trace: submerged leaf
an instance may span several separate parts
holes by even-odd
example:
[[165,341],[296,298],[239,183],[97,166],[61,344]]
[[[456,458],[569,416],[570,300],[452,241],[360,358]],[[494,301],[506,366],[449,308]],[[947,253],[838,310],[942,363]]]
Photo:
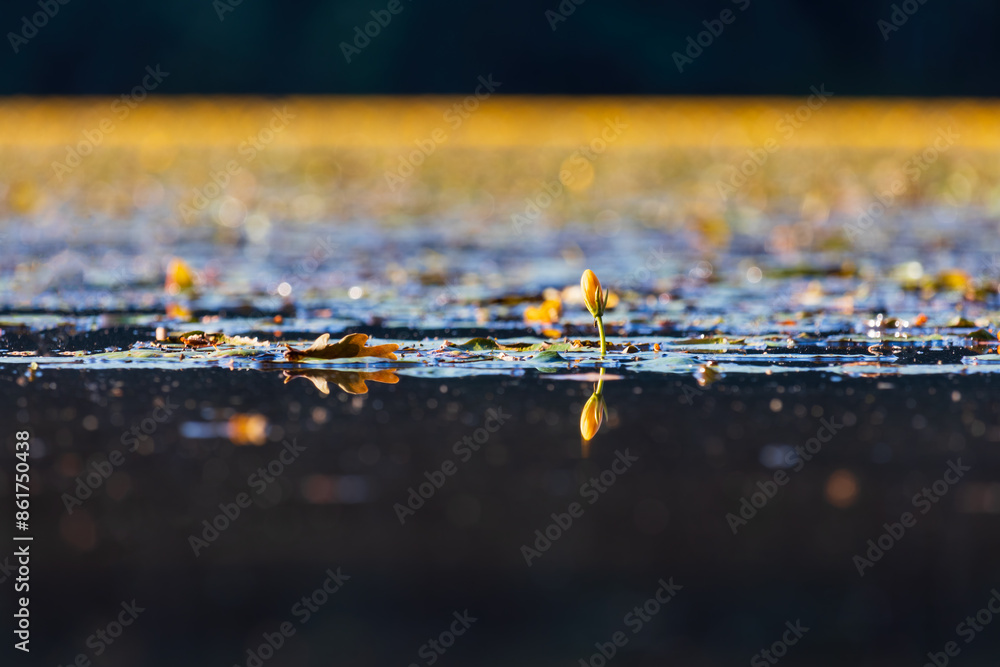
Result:
[[399,348],[399,344],[387,344],[375,346],[367,346],[366,342],[369,338],[368,334],[354,333],[346,336],[336,343],[329,343],[329,334],[324,334],[319,337],[306,350],[300,350],[286,345],[285,357],[286,361],[297,361],[305,358],[322,359],[338,359],[362,357],[375,357],[396,360],[396,356],[393,352]]

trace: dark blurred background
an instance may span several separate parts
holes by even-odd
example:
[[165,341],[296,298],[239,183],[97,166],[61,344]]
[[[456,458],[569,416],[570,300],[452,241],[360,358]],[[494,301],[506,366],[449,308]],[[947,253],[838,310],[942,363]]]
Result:
[[[989,96],[998,95],[1000,4],[986,0],[938,0],[814,2],[810,0],[620,1],[516,0],[500,3],[460,3],[429,0],[400,0],[399,10],[374,38],[347,62],[341,42],[352,44],[356,31],[388,7],[389,0],[348,0],[343,2],[254,0],[176,0],[165,4],[127,1],[40,0],[54,16],[39,16],[37,33],[23,23],[42,10],[38,0],[9,0],[0,6],[0,26],[4,34],[0,94],[116,94],[131,88],[146,65],[158,65],[171,74],[163,93],[358,94],[468,93],[479,75],[493,73],[508,94],[798,94],[820,80],[840,95]],[[725,9],[735,17],[694,61],[679,71],[673,59]]]

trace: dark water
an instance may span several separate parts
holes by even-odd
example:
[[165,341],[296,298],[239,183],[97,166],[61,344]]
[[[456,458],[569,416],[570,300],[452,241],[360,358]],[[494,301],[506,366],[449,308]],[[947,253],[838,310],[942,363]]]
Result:
[[[985,624],[968,644],[955,627],[984,607],[999,584],[1000,432],[995,374],[942,373],[899,377],[853,377],[824,372],[731,374],[703,387],[692,376],[616,371],[623,378],[604,383],[609,414],[585,453],[581,447],[578,416],[594,385],[528,370],[450,379],[400,375],[398,385],[369,382],[367,395],[343,393],[332,378],[326,395],[309,382],[259,370],[49,369],[25,384],[25,365],[0,365],[5,451],[12,462],[14,430],[29,429],[33,451],[31,610],[34,631],[30,664],[69,665],[81,652],[100,665],[256,665],[249,655],[286,622],[289,633],[265,665],[557,665],[602,664],[595,642],[610,653],[615,632],[623,632],[610,665],[745,665],[785,636],[796,643],[775,648],[787,665],[921,665],[953,640],[961,651],[953,664],[993,666],[1000,649],[998,630]],[[266,416],[267,443],[236,446],[225,430],[233,414]],[[915,521],[861,577],[856,561],[906,511]],[[66,496],[116,450],[121,452],[114,474],[68,513]],[[143,609],[110,645],[89,637],[112,622],[132,600]],[[443,484],[400,524],[398,505],[430,478]],[[342,586],[307,614],[300,601],[323,587],[330,569]],[[203,525],[239,499],[249,504],[216,536]],[[660,580],[678,586],[669,602],[634,611],[662,590]],[[744,524],[733,521],[743,498],[763,504]],[[283,456],[287,461],[266,485],[258,469]],[[948,476],[934,502],[912,497]],[[796,459],[789,449],[808,445],[816,452]],[[523,546],[540,548],[527,565]],[[535,542],[546,528],[556,540]],[[14,493],[6,477],[1,495]],[[3,613],[14,613],[10,594]]]

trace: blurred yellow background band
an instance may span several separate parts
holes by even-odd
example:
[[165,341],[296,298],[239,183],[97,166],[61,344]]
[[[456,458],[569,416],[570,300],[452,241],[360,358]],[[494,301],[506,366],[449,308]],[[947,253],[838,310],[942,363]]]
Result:
[[930,145],[938,131],[952,127],[958,148],[1000,150],[1000,101],[952,99],[930,100],[841,98],[834,93],[793,97],[675,98],[638,97],[586,98],[500,96],[338,97],[243,98],[239,97],[153,97],[140,101],[112,97],[62,98],[13,97],[0,100],[0,148],[56,148],[81,142],[88,132],[100,131],[102,146],[154,148],[164,146],[197,148],[235,146],[268,127],[277,108],[290,118],[274,141],[276,146],[343,149],[411,147],[414,142],[432,140],[439,148],[575,147],[597,139],[610,121],[624,124],[624,131],[613,141],[615,149],[759,147],[772,140],[782,147],[830,148],[919,149]]

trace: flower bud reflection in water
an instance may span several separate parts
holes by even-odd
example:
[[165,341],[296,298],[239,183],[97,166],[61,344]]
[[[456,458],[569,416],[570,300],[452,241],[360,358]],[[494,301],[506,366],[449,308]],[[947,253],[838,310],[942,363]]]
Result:
[[605,369],[601,368],[600,373],[600,378],[592,395],[585,404],[580,419],[580,431],[583,439],[582,446],[583,457],[587,458],[589,454],[589,442],[597,433],[607,412],[606,404],[603,394],[603,386]]

